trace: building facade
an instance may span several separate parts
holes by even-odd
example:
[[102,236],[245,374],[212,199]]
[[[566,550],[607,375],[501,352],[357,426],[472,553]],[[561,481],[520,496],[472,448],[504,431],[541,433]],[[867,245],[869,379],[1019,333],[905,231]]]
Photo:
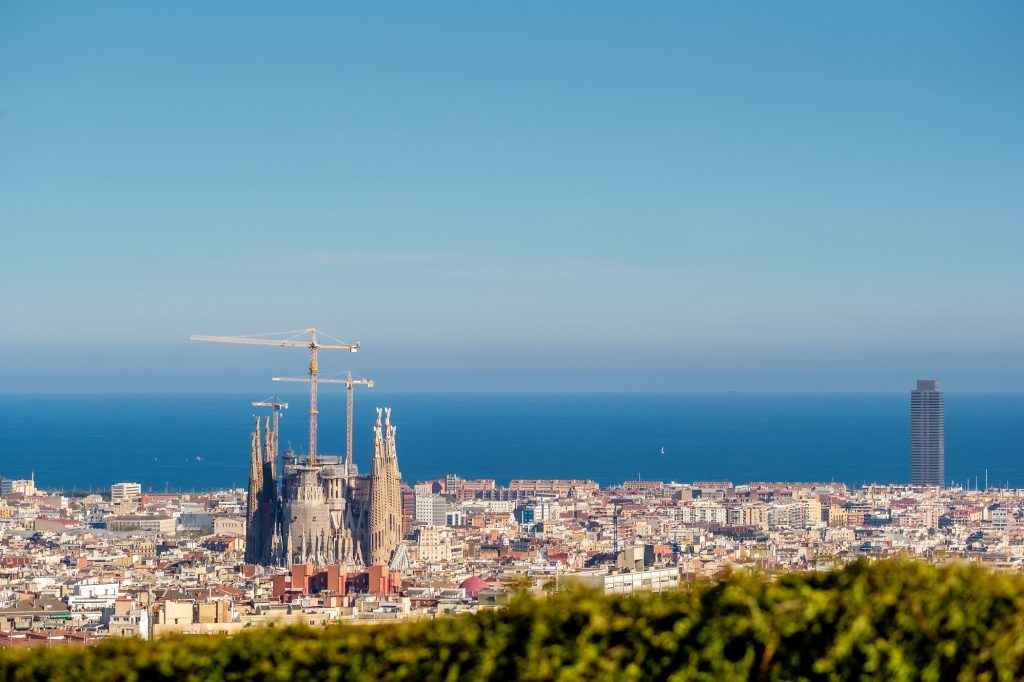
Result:
[[278,565],[283,560],[283,511],[276,468],[278,453],[278,434],[268,418],[257,418],[251,438],[249,484],[246,505],[246,522],[245,533],[246,541],[245,560],[250,563],[265,565]]
[[446,498],[439,495],[415,495],[415,521],[419,524],[442,526],[446,526],[448,506]]
[[918,380],[916,389],[911,392],[911,483],[915,485],[943,486],[945,478],[944,465],[944,397],[936,380]]
[[141,498],[142,490],[141,484],[132,482],[122,482],[111,485],[111,501],[116,504],[121,502],[136,501]]
[[390,408],[378,409],[371,474],[362,475],[341,457],[318,456],[315,461],[287,452],[282,455],[280,481],[276,469],[278,436],[268,419],[257,419],[251,443],[249,487],[246,520],[246,561],[261,565],[290,567],[296,564],[366,566],[388,564],[403,537],[400,480],[395,443],[396,428],[390,423]]
[[164,535],[174,535],[176,528],[175,518],[164,515],[127,515],[113,517],[108,523],[108,529],[117,532],[130,532],[134,531],[156,533]]
[[8,479],[0,477],[0,495],[4,495],[21,494],[27,496],[32,496],[36,494],[36,490],[34,482],[34,475],[29,479]]
[[398,468],[395,440],[396,428],[390,422],[390,408],[383,408],[384,420],[382,426],[381,411],[378,407],[378,417],[375,429],[375,443],[373,463],[370,479],[369,534],[366,560],[367,565],[380,565],[389,563],[402,538],[400,475]]

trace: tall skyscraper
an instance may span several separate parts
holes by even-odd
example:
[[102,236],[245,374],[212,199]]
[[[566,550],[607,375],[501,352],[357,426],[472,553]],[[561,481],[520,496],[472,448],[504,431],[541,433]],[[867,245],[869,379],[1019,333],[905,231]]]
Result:
[[944,397],[938,386],[938,380],[918,380],[916,390],[911,391],[911,483],[917,485],[942,486],[945,480],[944,463]]

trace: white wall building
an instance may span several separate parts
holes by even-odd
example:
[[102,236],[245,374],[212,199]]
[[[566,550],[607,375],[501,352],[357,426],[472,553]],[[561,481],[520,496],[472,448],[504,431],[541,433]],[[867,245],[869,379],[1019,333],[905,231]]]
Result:
[[447,501],[444,497],[437,495],[416,495],[415,514],[414,519],[416,523],[438,526],[445,526],[447,521]]
[[72,594],[68,596],[68,605],[71,609],[94,610],[101,610],[112,606],[120,593],[120,587],[118,583],[94,583],[80,584],[75,586]]
[[111,501],[114,503],[136,501],[141,498],[141,484],[132,482],[122,482],[111,485]]
[[609,573],[605,571],[591,571],[565,574],[563,580],[568,583],[574,581],[587,587],[601,590],[607,594],[629,594],[637,592],[650,591],[658,592],[670,589],[679,585],[679,569],[674,567],[648,569],[644,570]]

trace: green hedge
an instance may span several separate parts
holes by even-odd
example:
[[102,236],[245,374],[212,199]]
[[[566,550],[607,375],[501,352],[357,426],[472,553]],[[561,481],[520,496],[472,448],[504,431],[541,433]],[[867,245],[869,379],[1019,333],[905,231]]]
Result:
[[121,638],[81,649],[0,651],[0,680],[360,680],[458,680],[491,679],[553,680],[606,679],[790,680],[795,679],[990,680],[1024,679],[1024,578],[961,565],[937,568],[917,562],[856,563],[834,573],[789,575],[771,583],[745,574],[671,593],[629,598],[609,598],[591,593],[558,594],[544,600],[516,599],[506,610],[395,625],[365,626],[336,625],[325,629],[262,629],[234,637],[197,636],[146,642]]

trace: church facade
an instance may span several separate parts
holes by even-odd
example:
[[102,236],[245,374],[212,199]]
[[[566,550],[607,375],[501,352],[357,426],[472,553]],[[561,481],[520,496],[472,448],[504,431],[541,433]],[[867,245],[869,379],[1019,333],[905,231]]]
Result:
[[253,564],[290,567],[295,564],[366,566],[388,564],[393,559],[402,539],[400,479],[395,442],[396,427],[391,424],[390,408],[378,409],[374,433],[374,455],[369,475],[360,475],[354,464],[340,457],[318,456],[314,462],[288,451],[281,456],[281,472],[277,471],[278,435],[268,418],[257,418],[251,442],[249,488],[247,506],[246,561]]

